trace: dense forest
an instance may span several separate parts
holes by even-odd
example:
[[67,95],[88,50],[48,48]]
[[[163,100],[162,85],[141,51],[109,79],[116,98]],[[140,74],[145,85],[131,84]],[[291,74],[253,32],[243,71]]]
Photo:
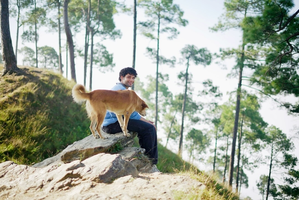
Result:
[[[215,32],[224,32],[234,29],[241,33],[240,43],[237,48],[223,48],[213,54],[208,47],[198,47],[192,43],[179,50],[181,57],[168,57],[161,54],[160,47],[164,34],[169,40],[174,39],[180,34],[179,30],[188,26],[189,22],[180,6],[172,0],[135,0],[131,2],[112,0],[13,0],[9,1],[1,0],[1,41],[4,73],[20,73],[18,67],[12,65],[22,54],[22,62],[17,65],[33,66],[37,68],[50,68],[62,74],[70,67],[70,77],[76,82],[76,62],[78,58],[83,60],[83,69],[84,85],[92,89],[94,70],[111,71],[115,65],[112,52],[110,52],[103,41],[122,38],[122,30],[118,29],[114,21],[114,15],[128,15],[132,17],[133,24],[132,47],[132,66],[135,67],[138,42],[139,35],[155,43],[155,47],[146,47],[146,55],[155,64],[155,76],[148,76],[147,83],[139,79],[133,88],[147,101],[150,108],[148,115],[154,119],[156,127],[164,133],[166,138],[165,147],[172,141],[177,145],[177,153],[181,156],[186,151],[190,160],[204,162],[211,166],[213,173],[219,177],[219,181],[226,183],[238,192],[243,187],[248,187],[248,173],[256,170],[262,165],[267,167],[267,173],[261,176],[256,186],[263,199],[299,199],[299,182],[298,155],[294,155],[295,139],[275,126],[264,121],[260,113],[261,103],[268,98],[275,100],[278,107],[286,109],[291,116],[299,113],[299,103],[281,101],[275,97],[279,95],[299,96],[299,48],[299,9],[294,9],[295,5],[293,0],[223,0],[224,13],[213,13],[219,15],[219,23],[210,25],[210,29]],[[196,75],[189,72],[190,67],[210,65],[213,60],[220,62],[233,58],[234,64],[229,75],[238,79],[237,89],[230,92],[229,99],[223,103],[221,99],[223,94],[209,76],[201,81],[202,89],[198,91],[192,85],[192,81]],[[178,94],[168,88],[168,73],[160,69],[161,65],[172,67],[179,64],[185,67],[177,76],[177,82],[185,88]],[[48,39],[39,34],[42,27],[58,35],[58,39],[53,46],[40,46],[39,41]],[[14,47],[7,40],[9,25],[5,20],[9,10],[9,18],[16,20],[16,30]],[[83,32],[84,38],[79,38],[84,42],[84,46],[76,45],[76,32]],[[62,62],[62,51],[67,48],[67,63]],[[244,70],[250,71],[250,76],[244,76]],[[197,124],[205,124],[205,128],[198,128]],[[140,12],[145,20],[139,21]],[[19,48],[20,43],[30,45]],[[280,177],[273,175],[279,170]]]

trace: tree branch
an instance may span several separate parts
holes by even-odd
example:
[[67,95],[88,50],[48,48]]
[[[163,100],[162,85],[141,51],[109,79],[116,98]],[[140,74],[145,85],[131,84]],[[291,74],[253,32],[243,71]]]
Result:
[[285,29],[287,25],[296,17],[299,12],[299,8],[291,17],[290,16],[284,26],[280,26],[282,25],[282,19],[280,25],[279,24],[279,29],[275,32],[278,32],[284,29],[284,27]]

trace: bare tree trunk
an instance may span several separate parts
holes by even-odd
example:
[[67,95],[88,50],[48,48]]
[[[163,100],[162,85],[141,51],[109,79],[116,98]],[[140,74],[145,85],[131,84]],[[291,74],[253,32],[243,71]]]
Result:
[[2,76],[6,75],[7,73],[11,74],[12,73],[17,73],[22,71],[17,67],[17,63],[15,55],[13,49],[11,38],[9,22],[9,15],[8,0],[1,0],[1,38],[2,50],[3,62],[4,70]]
[[193,164],[192,159],[193,155],[194,145],[191,145],[191,150],[189,156],[189,161],[192,165]]
[[[135,70],[136,54],[136,40],[137,36],[136,38],[137,34],[136,36],[137,26],[137,0],[134,0],[134,9],[133,11],[134,15],[134,19],[133,24],[134,22],[133,35],[133,55],[132,66]],[[134,90],[134,85],[133,83],[132,90]]]
[[229,178],[229,186],[232,187],[233,178],[234,162],[235,151],[236,143],[237,132],[238,128],[239,114],[240,108],[241,94],[242,80],[242,76],[244,64],[244,43],[243,41],[242,47],[242,51],[241,60],[239,64],[240,65],[239,74],[239,80],[237,92],[237,97],[235,113],[235,119],[234,124],[233,137],[231,153],[230,159]]
[[18,45],[19,31],[20,17],[20,12],[21,6],[19,0],[17,2],[17,11],[18,9],[17,13],[18,11],[17,18],[17,25],[16,40],[16,47],[15,52],[16,62],[17,60]]
[[228,136],[227,138],[227,144],[225,158],[225,165],[223,173],[223,183],[225,183],[226,179],[227,164],[228,160],[228,145],[229,147],[228,140]]
[[93,66],[93,49],[94,43],[93,45],[94,41],[94,35],[93,30],[90,30],[91,39],[91,43],[90,58],[90,77],[89,90],[92,91],[92,82]]
[[240,182],[239,187],[238,191],[240,196],[241,192],[242,183],[244,182],[242,182],[243,176],[243,165],[242,163],[241,169],[240,173],[241,171],[240,175],[240,179],[239,184]]
[[239,136],[238,147],[238,154],[237,165],[236,180],[236,191],[238,194],[239,178],[239,171],[240,167],[241,151],[242,135],[243,119],[242,120],[240,130]]
[[[95,33],[93,28],[91,26],[90,28],[90,23],[87,23],[91,38],[91,42],[90,59],[90,77],[89,90],[92,91],[92,82],[93,66],[93,51],[94,41],[94,37]],[[91,6],[91,0],[88,0],[88,15],[90,18]],[[100,4],[100,3],[98,0],[98,7]],[[99,12],[99,11],[98,9],[98,14]],[[99,7],[97,8],[99,9]]]
[[158,81],[159,77],[159,43],[160,27],[160,12],[158,15],[158,21],[157,38],[157,47],[156,64],[156,97],[155,114],[155,123],[156,129],[157,131],[158,115],[158,85],[159,79]]
[[230,159],[229,176],[229,186],[232,187],[233,177],[234,165],[235,149],[236,145],[236,141],[238,125],[239,115],[240,105],[241,93],[242,75],[242,71],[240,68],[239,75],[239,82],[237,92],[237,99],[236,104],[235,117],[234,128],[233,135],[232,146]]
[[87,64],[88,54],[89,44],[89,40],[90,30],[89,32],[90,24],[90,11],[91,13],[90,9],[91,9],[90,3],[88,0],[88,6],[86,26],[85,37],[85,42],[84,59],[84,86],[86,86],[87,72]]
[[215,173],[216,163],[217,149],[218,135],[218,126],[216,130],[215,143],[214,155],[213,166],[213,173]]
[[182,118],[180,134],[179,149],[178,154],[181,158],[182,157],[183,145],[183,138],[184,134],[183,136],[184,124],[184,119],[186,103],[187,96],[188,82],[188,75],[189,61],[189,57],[187,60],[187,64],[185,78],[185,88],[183,104],[182,109]]
[[84,86],[86,87],[87,71],[87,61],[88,57],[89,41],[89,31],[88,26],[90,25],[86,25],[85,40],[84,58]]
[[170,138],[171,130],[172,127],[175,120],[175,117],[177,113],[177,110],[176,113],[174,115],[170,125],[169,131],[167,136],[167,140],[165,145],[165,149],[166,148]]
[[69,69],[68,64],[68,43],[66,43],[66,55],[65,53],[66,59],[65,57],[66,63],[66,78],[68,78],[68,74],[69,72],[68,67]]
[[74,47],[72,35],[69,25],[68,20],[68,4],[69,0],[65,0],[64,3],[64,23],[66,35],[69,48],[70,61],[71,73],[71,78],[76,82],[75,64],[74,57]]
[[60,10],[61,4],[60,0],[57,1],[58,5],[58,33],[59,39],[58,37],[59,43],[59,70],[62,75],[63,73],[62,64],[62,60],[61,45],[61,19],[60,14],[61,16]]
[[273,144],[272,142],[271,149],[271,153],[270,162],[269,171],[267,183],[266,199],[267,200],[268,200],[269,196],[270,184],[272,169],[273,161]]
[[[37,20],[35,16],[34,26],[35,28],[34,27],[35,31],[34,29],[35,40],[34,38],[35,42],[35,52],[36,56],[35,58],[36,64],[36,68],[38,68],[38,49],[37,44],[38,40],[37,31]],[[36,0],[34,2],[35,10],[36,12]]]

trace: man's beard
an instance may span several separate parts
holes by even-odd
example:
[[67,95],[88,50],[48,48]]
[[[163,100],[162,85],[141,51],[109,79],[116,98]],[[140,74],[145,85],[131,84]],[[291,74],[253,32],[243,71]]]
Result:
[[[132,87],[132,86],[122,83],[121,83],[123,86],[128,87]],[[133,84],[132,83],[132,85],[133,85]]]

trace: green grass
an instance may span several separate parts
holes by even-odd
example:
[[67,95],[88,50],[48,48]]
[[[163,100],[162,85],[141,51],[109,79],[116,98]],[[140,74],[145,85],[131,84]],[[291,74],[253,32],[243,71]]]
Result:
[[200,171],[198,168],[182,159],[176,154],[159,144],[158,146],[159,152],[159,161],[157,166],[160,171],[170,173],[178,173],[187,174],[191,177],[205,184],[206,189],[202,190],[197,188],[195,188],[187,194],[182,192],[175,192],[175,199],[179,199],[184,200],[188,199],[192,200],[197,199],[230,200],[237,200],[240,198],[227,187],[222,184],[217,182],[217,177],[208,173],[204,171]]
[[[89,135],[89,123],[84,106],[76,104],[71,97],[71,89],[75,83],[64,78],[60,75],[51,71],[27,67],[22,69],[26,72],[25,75],[7,75],[0,78],[0,162],[11,160],[19,164],[25,164],[29,165],[43,160],[54,155],[62,150],[68,145]],[[4,69],[0,66],[0,72]]]
[[[157,166],[160,171],[164,173],[171,173],[187,175],[199,181],[204,184],[206,188],[204,190],[195,188],[187,194],[183,192],[174,191],[175,199],[180,200],[188,200],[188,199],[192,200],[197,199],[204,200],[238,200],[239,196],[231,191],[228,187],[217,181],[219,178],[214,175],[200,170],[195,166],[185,161],[180,157],[159,143],[158,142],[158,147],[159,161]],[[135,137],[134,146],[138,146],[138,139]]]
[[[74,142],[90,135],[89,126],[90,123],[85,110],[85,106],[76,104],[73,100],[71,94],[71,90],[75,83],[66,79],[60,75],[49,70],[28,67],[20,69],[26,71],[25,75],[6,75],[0,78],[0,162],[11,160],[18,164],[23,164],[30,165],[41,161],[56,154]],[[163,173],[180,173],[187,174],[205,184],[207,188],[203,190],[196,188],[187,194],[179,192],[175,192],[175,199],[238,199],[238,196],[233,193],[223,185],[218,183],[216,178],[209,174],[199,170],[194,166],[182,159],[174,153],[159,144],[159,161],[157,166]],[[121,148],[117,146],[111,152],[119,151]],[[138,145],[138,140],[136,136],[135,144]],[[0,64],[0,72],[3,68]]]

